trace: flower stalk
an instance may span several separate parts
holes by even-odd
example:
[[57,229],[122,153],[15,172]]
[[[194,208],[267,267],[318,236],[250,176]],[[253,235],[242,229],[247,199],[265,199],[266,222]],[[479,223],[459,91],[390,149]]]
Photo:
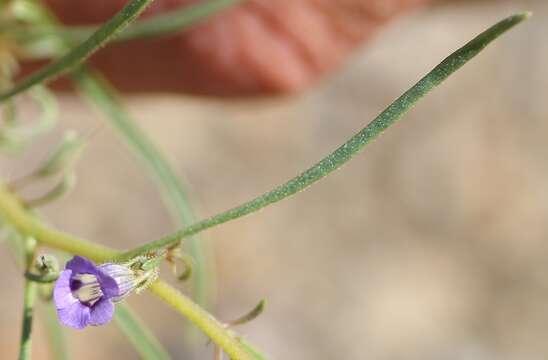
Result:
[[[32,329],[34,314],[34,309],[36,300],[37,284],[33,281],[26,279],[24,287],[23,310],[23,315],[20,346],[19,360],[26,360],[31,358],[32,344]],[[28,271],[32,266],[35,254],[36,243],[35,239],[31,237],[27,237],[25,240],[25,244],[26,270]]]
[[[40,244],[61,250],[69,253],[81,255],[98,262],[105,262],[114,260],[123,253],[108,247],[90,242],[52,228],[42,222],[25,209],[17,196],[9,191],[5,184],[0,181],[0,218],[22,234],[35,237]],[[225,329],[223,325],[189,298],[161,280],[156,280],[148,289],[157,296],[193,323],[209,337],[212,341],[218,345],[233,359],[250,360],[255,358],[250,355],[252,349],[248,343],[242,344],[236,334]]]

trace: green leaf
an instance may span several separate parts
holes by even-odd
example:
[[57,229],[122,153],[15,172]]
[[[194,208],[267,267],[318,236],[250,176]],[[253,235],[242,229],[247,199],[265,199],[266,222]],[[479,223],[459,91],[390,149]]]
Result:
[[283,184],[241,205],[186,227],[170,235],[125,253],[120,259],[129,259],[143,253],[175,244],[183,238],[196,234],[204,230],[247,215],[300,192],[344,165],[389,127],[394,124],[400,119],[422,98],[478,54],[489,44],[507,31],[531,16],[530,12],[522,12],[509,17],[494,25],[482,33],[444,60],[411,88],[390,105],[386,109],[364,128],[326,157],[310,168]]
[[[152,176],[157,180],[158,186],[162,193],[164,202],[172,212],[174,219],[177,224],[187,225],[196,220],[185,190],[181,181],[157,147],[150,141],[145,133],[127,113],[118,100],[118,95],[112,87],[101,77],[97,74],[83,68],[74,75],[80,91],[98,108],[106,115],[106,119],[119,133],[128,145],[149,169]],[[195,263],[192,281],[193,299],[203,307],[207,307],[209,300],[208,289],[214,286],[214,274],[212,270],[213,262],[209,261],[198,238],[190,238],[186,245]]]
[[[211,0],[207,1],[202,1],[192,5],[184,6],[156,16],[141,20],[132,24],[118,36],[113,41],[124,41],[139,38],[151,37],[174,33],[183,31],[203,20],[241,2],[246,0]],[[5,30],[11,32],[19,42],[25,42],[29,43],[42,41],[56,37],[63,39],[69,43],[77,43],[83,41],[95,31],[97,27],[89,26],[74,26],[50,27],[23,29],[14,28]]]
[[160,343],[146,327],[142,323],[130,309],[127,305],[121,304],[117,304],[114,319],[117,325],[124,333],[143,359],[157,360],[170,359],[170,356]]
[[0,103],[38,84],[47,82],[52,80],[71,68],[81,63],[93,53],[108,42],[116,33],[120,31],[145,10],[145,8],[154,0],[133,0],[121,10],[113,17],[103,25],[81,44],[59,59],[17,83],[14,87],[4,92],[0,93]]
[[183,31],[201,21],[226,9],[246,0],[211,0],[209,1],[202,1],[193,5],[183,7],[173,11],[132,24],[128,29],[121,34],[119,40],[126,40],[147,37],[151,37]]
[[39,115],[37,121],[27,125],[22,125],[17,121],[15,105],[11,102],[7,102],[6,105],[11,108],[9,116],[3,127],[0,128],[0,150],[12,153],[16,153],[22,150],[38,137],[44,134],[53,128],[57,121],[58,113],[58,107],[56,99],[52,93],[46,88],[42,86],[37,86],[28,92],[31,99],[35,101],[39,109]]
[[40,177],[46,177],[62,173],[67,174],[73,169],[87,143],[87,139],[78,136],[76,132],[72,131],[67,131],[64,136],[61,142],[53,152],[37,170],[35,176]]

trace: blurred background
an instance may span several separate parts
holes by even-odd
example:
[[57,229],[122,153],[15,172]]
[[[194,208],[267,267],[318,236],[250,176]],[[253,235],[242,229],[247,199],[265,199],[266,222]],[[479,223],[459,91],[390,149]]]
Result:
[[[338,72],[302,95],[256,100],[216,100],[170,95],[132,95],[123,99],[129,110],[162,149],[183,178],[189,182],[200,219],[247,200],[283,182],[322,158],[362,127],[445,56],[491,24],[516,11],[533,10],[536,16],[501,39],[419,104],[412,112],[341,170],[306,191],[255,214],[215,228],[202,234],[217,256],[218,282],[216,316],[227,321],[245,313],[262,298],[269,300],[266,312],[253,322],[238,329],[274,359],[446,359],[450,360],[545,359],[548,353],[548,145],[548,68],[545,61],[548,54],[548,4],[545,0],[485,1],[443,1],[420,11],[402,16],[381,31]],[[114,133],[78,98],[66,94],[61,97],[61,127],[23,159],[2,159],[1,177],[14,177],[26,173],[45,156],[64,128],[94,135],[78,166],[79,184],[70,196],[40,211],[53,226],[117,248],[129,248],[173,231],[170,219],[151,181]],[[202,339],[193,351],[181,340],[186,336],[181,317],[145,292],[128,300],[176,359],[210,359],[212,350]],[[2,250],[0,341],[0,359],[16,358],[19,335],[23,282],[6,252]],[[68,330],[73,359],[133,359],[139,357],[113,324],[80,332]],[[49,359],[44,330],[37,321],[34,349],[35,359]]]

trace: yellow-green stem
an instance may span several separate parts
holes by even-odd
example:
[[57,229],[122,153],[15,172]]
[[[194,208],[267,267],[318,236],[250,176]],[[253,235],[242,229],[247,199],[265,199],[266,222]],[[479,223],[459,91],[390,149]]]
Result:
[[[95,244],[66,233],[56,230],[44,224],[37,218],[28,212],[16,196],[0,181],[0,217],[8,224],[24,235],[36,238],[39,243],[43,245],[65,251],[69,253],[85,256],[98,262],[104,262],[119,256],[121,252],[102,245]],[[233,359],[243,360],[252,359],[251,355],[243,348],[236,336],[227,331],[217,320],[187,297],[163,281],[158,280],[148,289],[191,321],[227,353]]]
[[82,255],[99,262],[103,262],[118,256],[120,252],[102,245],[92,243],[78,238],[74,236],[54,229],[46,225],[28,212],[16,196],[9,191],[5,184],[0,183],[0,217],[23,234],[34,237],[43,245],[62,250],[68,253]]
[[253,359],[242,346],[238,340],[234,344],[236,337],[229,332],[225,330],[222,324],[190,299],[165,282],[158,280],[150,286],[149,290],[165,302],[173,307],[183,314],[193,323],[201,329],[204,333],[208,334],[215,343],[219,346],[234,360]]

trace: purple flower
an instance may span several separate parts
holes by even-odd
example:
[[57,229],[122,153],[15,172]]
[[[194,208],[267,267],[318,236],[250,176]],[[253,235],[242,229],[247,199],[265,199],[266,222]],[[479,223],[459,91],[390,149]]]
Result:
[[84,257],[76,256],[67,263],[64,271],[62,271],[55,285],[53,296],[60,322],[66,326],[78,329],[82,329],[89,325],[96,326],[106,324],[112,319],[114,312],[114,302],[120,301],[136,288],[137,280],[133,270],[126,266],[118,264],[108,263],[97,266]]

